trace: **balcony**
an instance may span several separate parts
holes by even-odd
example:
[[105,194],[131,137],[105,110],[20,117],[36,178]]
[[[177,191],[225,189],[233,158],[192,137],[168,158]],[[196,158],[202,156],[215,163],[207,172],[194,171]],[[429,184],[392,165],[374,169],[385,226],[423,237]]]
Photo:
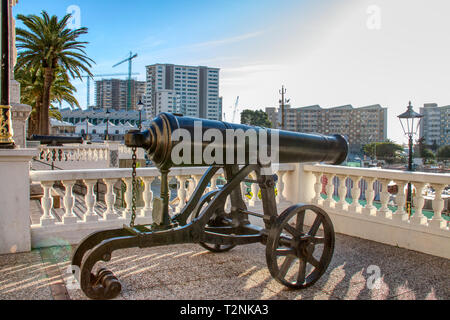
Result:
[[[449,174],[411,173],[391,170],[365,169],[313,164],[285,164],[277,166],[277,204],[279,213],[291,205],[299,202],[312,203],[325,209],[332,219],[337,236],[334,256],[327,272],[314,287],[301,291],[289,291],[272,279],[265,264],[265,247],[261,245],[242,246],[223,254],[210,254],[196,244],[146,249],[129,249],[116,252],[108,266],[120,279],[125,287],[119,299],[450,299],[450,289],[448,278],[450,267],[450,236],[447,200],[443,192],[450,182]],[[30,171],[24,165],[22,175],[15,175],[19,188],[2,187],[2,194],[18,195],[24,199],[29,198],[28,188],[24,189],[19,179],[41,185],[43,192],[42,199],[28,201],[29,206],[9,201],[4,208],[16,206],[15,218],[24,229],[28,222],[29,238],[6,232],[2,237],[20,238],[14,242],[26,245],[7,246],[7,254],[0,256],[1,274],[6,280],[0,284],[0,297],[7,299],[15,298],[36,299],[81,299],[85,298],[66,272],[70,262],[72,248],[85,236],[97,230],[116,228],[128,223],[131,213],[131,169],[99,169],[52,171]],[[172,214],[179,212],[194,190],[206,168],[174,168],[170,174],[173,186],[170,210]],[[140,168],[137,173],[140,180],[137,223],[147,224],[152,222],[152,198],[157,195],[159,172],[153,168]],[[262,212],[258,185],[241,185],[245,201],[252,211]],[[405,209],[405,186],[409,181],[414,185],[415,193],[413,214],[410,218]],[[220,172],[211,182],[209,190],[216,189],[223,179]],[[394,183],[399,187],[394,200],[387,186]],[[428,185],[436,191],[429,201],[425,192]],[[2,213],[0,218],[8,223],[12,220]],[[257,225],[263,225],[259,218],[250,221]],[[100,184],[104,186],[99,195],[96,187]],[[425,210],[427,200],[432,204]],[[21,160],[27,164],[25,154]]]

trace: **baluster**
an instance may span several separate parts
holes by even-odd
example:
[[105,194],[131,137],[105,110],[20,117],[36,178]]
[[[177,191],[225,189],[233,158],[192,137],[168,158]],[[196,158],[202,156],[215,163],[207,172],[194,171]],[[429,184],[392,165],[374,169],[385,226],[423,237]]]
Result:
[[423,215],[423,209],[425,202],[425,200],[423,196],[423,192],[426,186],[426,183],[414,183],[414,185],[416,189],[416,195],[414,198],[414,203],[415,211],[414,215],[410,218],[411,223],[419,225],[428,225],[428,221],[427,217]]
[[374,185],[376,178],[372,177],[366,177],[365,179],[368,185],[366,191],[365,190],[366,205],[362,210],[363,215],[374,216],[376,215],[377,208],[373,205],[374,198],[375,196]]
[[284,179],[286,172],[282,172],[280,171],[277,173],[278,177],[277,186],[277,190],[276,203],[279,204],[284,200],[284,196],[283,195],[285,185],[284,180]]
[[[195,182],[195,184],[194,191],[199,185],[200,181],[203,176],[204,175],[194,175],[193,178]],[[204,193],[208,192],[207,191],[207,189],[205,189]]]
[[[249,206],[257,206],[259,201],[257,200],[259,200],[258,196],[259,186],[257,183],[252,183],[251,186],[251,194],[252,196],[248,203],[249,203]],[[256,180],[256,176],[253,172],[250,176],[252,180]]]
[[187,198],[190,198],[195,190],[195,183],[194,179],[190,178],[186,180],[188,181],[187,195]]
[[361,193],[360,184],[362,177],[358,176],[350,176],[350,178],[353,182],[353,186],[351,192],[352,198],[352,202],[350,206],[349,207],[349,211],[353,212],[354,213],[361,213],[362,209],[362,207],[360,203],[359,204],[359,200]]
[[314,185],[315,196],[313,200],[312,199],[313,204],[319,205],[319,206],[323,204],[323,200],[321,196],[322,186],[322,173],[320,172],[313,172],[314,175],[316,179],[316,183]]
[[141,216],[144,217],[152,217],[152,207],[153,193],[151,189],[152,182],[154,181],[154,177],[144,177],[142,178],[141,178],[144,183],[145,188],[144,189],[143,194],[143,198],[145,206],[144,207],[141,211]]
[[197,188],[202,177],[202,175],[194,175],[193,177],[195,184],[195,188]]
[[330,174],[328,175],[324,175],[326,176],[328,180],[326,188],[327,198],[324,202],[324,206],[329,208],[333,208],[335,203],[334,198],[333,200],[334,188],[333,180],[335,176],[335,174]]
[[434,211],[434,215],[433,217],[429,223],[431,227],[439,229],[445,229],[447,224],[446,222],[442,217],[442,212],[444,208],[445,203],[442,197],[442,193],[445,187],[445,185],[432,185],[432,186],[435,191],[435,198],[432,203],[433,211]]
[[75,185],[76,181],[62,181],[63,185],[64,185],[65,189],[64,201],[65,213],[62,219],[64,224],[72,224],[77,223],[77,218],[73,211],[74,204],[75,200],[73,194],[73,186]]
[[404,222],[408,220],[409,218],[407,213],[404,208],[406,200],[405,187],[407,183],[406,181],[397,181],[398,189],[398,193],[396,197],[396,203],[398,208],[396,212],[392,215],[394,220],[397,221]]
[[245,182],[243,182],[240,184],[241,190],[241,192],[243,200],[246,204],[248,203],[247,190],[247,186]]
[[176,177],[179,182],[180,185],[178,189],[177,194],[179,201],[178,205],[175,209],[176,214],[177,213],[180,213],[183,209],[186,203],[186,188],[185,186],[187,178],[184,176],[178,176]]
[[126,204],[126,208],[123,212],[123,218],[127,219],[127,220],[131,218],[132,210],[133,187],[132,178],[124,178],[122,179],[126,186],[126,191],[124,196]]
[[94,192],[94,188],[97,182],[97,180],[84,180],[84,182],[87,188],[87,192],[85,198],[85,202],[87,210],[86,214],[84,216],[84,222],[97,222],[98,220],[98,216],[95,212],[94,210],[96,202],[96,197]]
[[228,196],[225,203],[225,211],[227,212],[231,212],[231,198],[232,197]]
[[115,179],[103,179],[107,187],[107,191],[105,197],[105,201],[107,206],[107,210],[105,211],[103,215],[105,220],[114,220],[118,218],[116,211],[114,205],[115,207],[116,196],[114,192],[114,187],[115,183],[119,180]]
[[55,217],[52,215],[51,210],[53,206],[53,199],[51,195],[51,189],[53,186],[54,182],[41,182],[44,192],[43,196],[41,200],[41,204],[43,211],[43,215],[40,220],[41,224],[41,226],[45,226],[54,225],[56,221]]
[[339,200],[335,205],[335,208],[340,210],[345,211],[348,209],[348,204],[346,200],[347,190],[346,181],[348,177],[349,176],[343,175],[338,175],[339,181],[339,186],[338,190]]
[[259,192],[259,186],[257,183],[253,183],[251,187],[252,194],[252,198],[249,202],[249,205],[253,206],[257,206],[260,205],[261,202],[258,196]]
[[382,189],[380,195],[381,207],[379,211],[377,213],[377,217],[391,219],[392,217],[392,212],[388,207],[389,202],[390,198],[390,194],[388,191],[388,185],[390,181],[391,180],[384,179],[380,179],[382,180],[379,180],[382,185]]
[[211,181],[211,184],[210,191],[213,191],[217,189],[217,180],[219,176],[217,175],[213,176],[213,177]]

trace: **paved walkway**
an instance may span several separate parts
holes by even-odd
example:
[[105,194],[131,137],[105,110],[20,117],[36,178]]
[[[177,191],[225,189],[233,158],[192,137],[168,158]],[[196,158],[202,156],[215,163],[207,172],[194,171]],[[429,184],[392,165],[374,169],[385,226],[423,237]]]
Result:
[[[259,244],[238,247],[227,253],[213,255],[197,245],[187,245],[141,249],[131,249],[115,252],[108,266],[118,277],[124,289],[118,299],[154,299],[236,300],[295,299],[360,299],[450,299],[450,260],[436,257],[369,241],[337,234],[335,254],[327,273],[312,287],[302,291],[290,291],[272,279],[266,266],[265,257],[265,247]],[[86,299],[82,292],[70,281],[70,274],[65,272],[69,266],[73,248],[68,246],[36,250],[30,253],[7,255],[0,255],[0,299],[74,299]],[[373,271],[371,266],[377,266],[381,273],[380,287],[370,290],[366,284],[371,282]]]

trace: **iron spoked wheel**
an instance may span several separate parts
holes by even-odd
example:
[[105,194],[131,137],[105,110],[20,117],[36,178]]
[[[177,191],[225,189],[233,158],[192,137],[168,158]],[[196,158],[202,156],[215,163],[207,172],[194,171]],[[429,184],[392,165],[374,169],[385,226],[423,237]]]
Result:
[[[223,209],[223,212],[217,213],[215,215],[209,222],[205,227],[225,227],[230,225],[227,221],[227,214]],[[217,253],[221,253],[229,251],[233,249],[236,245],[228,245],[212,244],[202,242],[198,243],[204,248],[211,252]],[[197,218],[200,214],[203,209],[206,208],[210,201],[218,194],[220,190],[216,190],[218,191],[211,193],[211,196],[204,198],[200,203],[195,213],[195,218]]]
[[297,205],[289,208],[280,215],[270,230],[267,242],[266,253],[266,257],[269,270],[271,274],[277,281],[286,286],[293,289],[303,289],[312,286],[325,272],[332,258],[335,240],[334,229],[331,220],[324,210],[314,206],[308,205]]

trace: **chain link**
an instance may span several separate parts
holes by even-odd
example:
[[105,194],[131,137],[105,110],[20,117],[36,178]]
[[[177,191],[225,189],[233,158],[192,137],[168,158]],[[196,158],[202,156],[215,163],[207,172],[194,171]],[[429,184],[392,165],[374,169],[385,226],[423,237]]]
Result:
[[137,191],[137,178],[136,180],[137,172],[137,148],[135,147],[136,148],[132,148],[133,153],[132,158],[132,206],[132,210],[130,226],[132,228],[134,228],[135,224],[136,214]]

